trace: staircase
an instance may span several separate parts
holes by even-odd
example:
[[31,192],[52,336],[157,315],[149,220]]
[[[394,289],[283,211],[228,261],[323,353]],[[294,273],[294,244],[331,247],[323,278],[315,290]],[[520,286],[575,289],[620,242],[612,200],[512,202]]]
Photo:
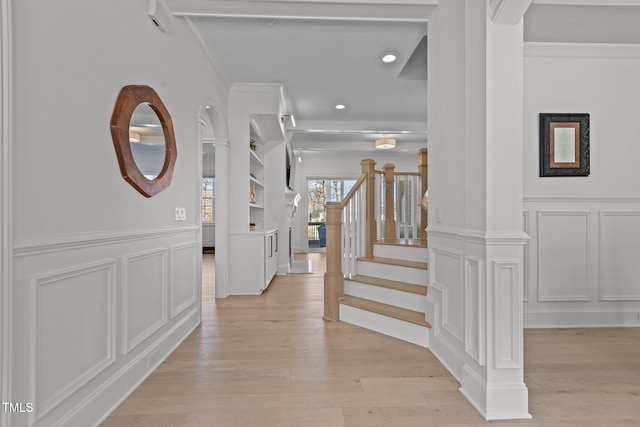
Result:
[[427,148],[421,148],[418,153],[418,172],[396,172],[394,164],[386,163],[382,171],[374,169],[376,162],[372,159],[361,160],[362,173],[343,200],[326,203],[326,272],[324,276],[324,321],[343,321],[425,347],[429,346],[429,323],[425,320],[427,287],[429,282],[426,231],[428,222],[427,187]]
[[422,239],[392,239],[373,242],[373,256],[364,256],[356,259],[356,274],[344,280],[344,296],[339,299],[340,320],[428,348],[429,324],[425,319],[428,278],[428,252],[426,241]]

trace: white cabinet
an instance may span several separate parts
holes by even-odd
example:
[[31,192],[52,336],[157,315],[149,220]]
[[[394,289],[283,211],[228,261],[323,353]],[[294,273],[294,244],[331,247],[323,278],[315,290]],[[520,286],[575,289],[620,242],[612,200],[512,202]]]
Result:
[[276,273],[278,252],[278,230],[271,230],[264,232],[257,231],[230,235],[229,252],[232,267],[229,272],[229,294],[234,295],[257,295],[262,293],[269,285]]

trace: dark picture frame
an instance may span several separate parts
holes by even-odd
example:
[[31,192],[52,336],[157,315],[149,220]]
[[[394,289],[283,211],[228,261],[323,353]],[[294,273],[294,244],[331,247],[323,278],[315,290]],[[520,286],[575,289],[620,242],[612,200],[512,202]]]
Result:
[[589,176],[590,172],[590,116],[586,113],[540,113],[540,177],[575,176]]

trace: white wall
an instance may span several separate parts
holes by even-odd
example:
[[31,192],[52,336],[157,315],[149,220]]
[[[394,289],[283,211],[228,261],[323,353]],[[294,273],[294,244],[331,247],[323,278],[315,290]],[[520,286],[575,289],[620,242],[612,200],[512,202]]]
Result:
[[303,160],[295,165],[295,182],[294,191],[300,194],[301,198],[294,219],[292,229],[293,251],[297,253],[307,251],[308,196],[307,191],[307,179],[322,178],[336,178],[357,179],[360,175],[362,170],[360,162],[365,159],[374,159],[376,163],[376,169],[382,170],[385,163],[396,164],[396,172],[405,171],[418,172],[418,147],[413,153],[387,151],[369,152],[338,152],[306,151],[298,155]]
[[[216,100],[218,110],[226,111],[226,88],[196,43],[184,20],[170,17],[168,33],[161,33],[146,14],[147,0],[114,0],[109,2],[12,0],[13,89],[12,146],[13,153],[12,202],[13,263],[11,348],[12,402],[34,402],[35,412],[11,415],[10,426],[94,425],[111,411],[200,321],[200,267],[199,198],[202,157],[197,116],[206,98]],[[108,126],[120,88],[133,83],[154,87],[172,116],[177,144],[177,160],[171,186],[152,198],[143,197],[121,178]],[[175,207],[186,207],[186,222],[174,221]]]
[[[527,248],[528,267],[525,284],[525,324],[529,327],[631,325],[640,325],[640,290],[638,286],[640,250],[640,194],[637,176],[637,160],[640,156],[637,122],[640,114],[640,50],[637,46],[601,45],[529,44],[525,48],[524,171],[524,226],[531,239]],[[590,113],[591,174],[587,177],[539,177],[538,165],[539,153],[538,113]]]

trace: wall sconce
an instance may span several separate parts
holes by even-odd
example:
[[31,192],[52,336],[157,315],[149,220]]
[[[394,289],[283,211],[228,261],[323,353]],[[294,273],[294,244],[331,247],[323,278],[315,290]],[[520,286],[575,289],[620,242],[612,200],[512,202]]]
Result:
[[295,119],[293,115],[291,114],[286,114],[281,117],[281,123],[286,124],[286,122],[287,118],[288,118],[293,128],[297,127],[296,126]]

